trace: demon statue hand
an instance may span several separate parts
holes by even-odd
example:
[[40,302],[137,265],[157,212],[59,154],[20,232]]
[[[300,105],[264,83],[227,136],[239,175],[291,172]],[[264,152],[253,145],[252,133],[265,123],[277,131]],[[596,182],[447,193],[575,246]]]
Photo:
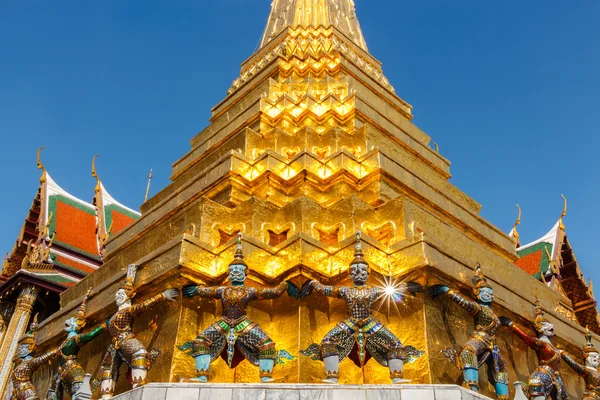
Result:
[[[326,334],[320,345],[320,357],[324,363],[326,375],[325,383],[337,383],[339,375],[339,363],[349,356],[361,369],[371,356],[380,364],[389,367],[391,378],[394,384],[403,382],[402,372],[406,356],[406,352],[400,340],[381,323],[372,316],[372,304],[386,295],[386,288],[372,287],[366,284],[369,274],[369,266],[363,255],[360,232],[358,232],[356,238],[355,256],[350,265],[350,276],[354,284],[350,287],[342,286],[326,286],[315,280],[311,281],[311,287],[318,293],[325,296],[343,299],[346,303],[348,318]],[[423,290],[421,285],[412,283],[399,285],[392,294],[396,300],[400,300],[403,294],[410,292],[416,293]]]
[[500,318],[502,325],[508,327],[526,344],[537,353],[539,365],[529,378],[527,388],[528,394],[528,398],[532,400],[539,400],[550,399],[563,400],[568,399],[568,394],[565,387],[559,372],[561,355],[561,351],[552,344],[550,340],[554,335],[554,325],[547,321],[544,317],[544,312],[536,300],[534,326],[538,337],[533,337],[526,333],[523,329],[512,322],[509,318],[505,317]]
[[583,355],[585,359],[585,365],[579,364],[573,356],[563,350],[561,353],[562,359],[576,372],[584,379],[586,387],[583,400],[600,400],[600,372],[596,369],[600,363],[600,354],[594,346],[592,342],[592,335],[588,328],[586,336],[586,344],[583,350]]
[[37,391],[31,380],[32,375],[39,367],[55,358],[59,352],[59,348],[38,357],[34,357],[37,347],[35,340],[37,332],[37,314],[31,325],[30,331],[26,333],[23,337],[19,339],[17,353],[15,357],[15,366],[12,372],[11,376],[12,394],[10,398],[16,400],[38,400],[39,398]]
[[232,286],[210,287],[187,286],[183,288],[183,295],[187,297],[197,296],[203,298],[221,299],[223,312],[222,318],[205,329],[192,343],[193,348],[191,355],[195,360],[197,377],[191,381],[208,382],[211,363],[221,355],[225,357],[230,368],[234,368],[244,357],[254,365],[259,367],[261,382],[273,382],[272,375],[276,359],[275,343],[270,338],[258,325],[247,317],[246,309],[249,303],[254,300],[276,299],[283,295],[288,288],[288,284],[284,282],[277,287],[260,289],[244,286],[248,267],[244,260],[241,239],[241,233],[238,237],[234,259],[229,266],[229,278]]
[[67,339],[60,345],[58,364],[58,371],[55,380],[52,382],[47,395],[47,400],[61,400],[63,397],[63,390],[67,392],[73,400],[77,400],[80,398],[91,397],[91,387],[82,387],[86,373],[78,361],[77,356],[81,346],[89,342],[108,328],[105,323],[99,325],[92,329],[89,333],[80,334],[86,324],[86,309],[87,301],[92,289],[90,288],[84,298],[82,303],[79,308],[75,317],[68,318],[65,322],[65,330],[67,333]]
[[473,292],[477,300],[472,301],[464,297],[457,292],[443,285],[437,285],[430,287],[429,291],[431,296],[435,298],[441,295],[446,295],[459,306],[473,315],[475,323],[475,330],[471,335],[458,354],[451,348],[444,350],[443,354],[456,366],[463,371],[464,386],[474,391],[479,392],[479,369],[486,361],[488,363],[496,393],[499,399],[508,399],[509,392],[507,368],[496,342],[496,334],[501,325],[500,320],[491,308],[494,297],[493,290],[483,275],[480,265],[477,265],[472,280],[474,285]]
[[108,330],[112,338],[112,342],[109,346],[101,364],[101,390],[103,399],[109,399],[113,395],[121,363],[125,361],[131,372],[131,380],[133,388],[146,384],[146,377],[161,351],[154,348],[149,353],[145,347],[132,332],[132,327],[135,317],[150,309],[156,305],[167,300],[174,301],[180,293],[175,289],[169,289],[139,304],[132,304],[132,300],[136,293],[134,283],[137,267],[136,265],[128,265],[126,280],[116,293],[115,298],[118,310],[108,321]]

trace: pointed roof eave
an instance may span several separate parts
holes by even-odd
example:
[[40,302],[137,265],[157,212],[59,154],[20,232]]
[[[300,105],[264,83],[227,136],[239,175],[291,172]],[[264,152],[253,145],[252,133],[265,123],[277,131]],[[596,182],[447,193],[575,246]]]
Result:
[[112,219],[106,214],[110,208],[116,208],[122,212],[129,213],[137,219],[141,216],[141,213],[126,206],[114,199],[106,189],[103,184],[99,180],[99,189],[95,194],[93,203],[96,208],[97,218],[97,235],[102,249],[106,241],[111,234],[112,228],[112,223],[108,226],[108,222]]
[[560,251],[563,261],[560,265],[559,279],[565,288],[565,283],[570,290],[567,295],[573,304],[575,313],[581,325],[584,326],[589,325],[591,330],[600,334],[600,317],[598,314],[592,281],[588,283],[582,271],[573,249],[568,239],[567,235],[563,232],[560,244]]
[[517,252],[520,252],[528,248],[540,243],[547,243],[553,245],[551,254],[553,255],[556,247],[558,236],[559,238],[560,229],[559,222],[557,222],[550,231],[548,231],[545,235],[538,239],[532,242],[526,244],[517,248]]
[[98,155],[95,155],[92,160],[92,175],[97,181],[94,191],[94,198],[92,203],[96,208],[97,216],[99,224],[99,233],[105,234],[111,229],[106,224],[107,219],[105,213],[106,207],[115,206],[138,217],[142,215],[138,212],[128,207],[114,199],[106,189],[97,173],[96,168],[95,161]]
[[119,202],[110,195],[104,186],[105,185],[101,185],[101,189],[104,208],[110,205],[114,205],[131,213],[138,216],[141,216],[141,213],[130,208]]
[[521,246],[520,242],[519,235],[518,231],[514,228],[509,232],[508,236],[515,242],[515,248],[517,249]]
[[72,195],[68,192],[63,189],[53,180],[49,174],[47,174],[47,178],[44,189],[43,194],[43,202],[45,209],[43,216],[43,218],[40,222],[40,224],[47,224],[49,215],[49,201],[48,201],[51,196],[59,195],[64,197],[87,208],[93,208],[93,205]]
[[17,238],[10,252],[4,258],[2,265],[2,275],[7,276],[13,276],[21,267],[22,261],[26,255],[28,243],[37,241],[46,226],[45,217],[46,212],[45,201],[45,188],[47,183],[48,175],[40,159],[40,154],[43,147],[38,150],[37,157],[37,167],[43,171],[40,177],[40,184],[22,226]]
[[367,46],[356,14],[354,0],[273,0],[269,17],[261,42],[260,48],[264,47],[281,32],[287,28],[292,27],[313,28],[333,26],[341,32],[357,46],[368,52]]

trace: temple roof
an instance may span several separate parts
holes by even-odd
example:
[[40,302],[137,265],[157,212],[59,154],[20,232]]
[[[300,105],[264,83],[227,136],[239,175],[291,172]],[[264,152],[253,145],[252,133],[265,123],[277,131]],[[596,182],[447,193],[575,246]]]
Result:
[[96,211],[95,230],[100,255],[103,255],[106,242],[111,236],[117,234],[140,217],[140,213],[116,201],[108,192],[102,183],[98,180],[96,191],[93,202]]
[[570,243],[561,217],[552,228],[543,236],[527,244],[517,247],[516,251],[520,258],[514,263],[520,268],[566,297],[572,304],[570,308],[574,314],[574,320],[584,327],[589,326],[590,330],[600,334],[600,321],[593,292],[592,284],[587,282],[582,272]]
[[43,171],[40,181],[40,185],[15,244],[9,255],[4,260],[1,274],[3,283],[0,287],[1,294],[16,282],[23,280],[36,283],[45,288],[59,292],[72,286],[84,277],[98,269],[102,264],[103,243],[113,234],[118,232],[139,218],[140,214],[116,201],[106,190],[99,180],[93,203],[89,203],[72,195],[60,187],[48,173],[38,159],[38,167]]
[[366,51],[368,50],[355,10],[355,5],[353,0],[273,0],[272,7],[265,31],[261,43],[261,48],[268,44],[275,37],[285,29],[289,27],[293,27],[314,28],[323,27],[327,28],[331,26],[336,28],[355,44]]
[[558,221],[550,231],[540,238],[534,241],[517,248],[517,252],[520,257],[515,263],[519,267],[540,280],[542,272],[546,276],[552,273],[551,268],[551,263],[560,232]]

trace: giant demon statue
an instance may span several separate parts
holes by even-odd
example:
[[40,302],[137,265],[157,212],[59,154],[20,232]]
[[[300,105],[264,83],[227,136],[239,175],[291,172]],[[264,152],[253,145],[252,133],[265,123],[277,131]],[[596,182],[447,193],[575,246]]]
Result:
[[491,376],[498,399],[509,399],[507,368],[496,342],[496,334],[501,325],[500,320],[491,308],[494,297],[493,290],[483,275],[480,264],[475,270],[472,280],[474,285],[473,292],[477,300],[471,301],[447,286],[441,285],[433,285],[429,290],[432,297],[437,297],[441,295],[446,295],[459,306],[473,315],[475,322],[475,330],[463,346],[459,354],[450,348],[443,351],[444,355],[449,358],[451,362],[463,371],[464,386],[474,391],[479,392],[479,367],[488,362],[491,369]]
[[536,352],[538,358],[539,364],[535,371],[530,375],[527,386],[528,396],[530,400],[541,400],[550,399],[565,400],[569,397],[559,371],[561,356],[561,351],[552,344],[551,339],[555,334],[554,329],[554,325],[544,318],[544,313],[539,303],[536,299],[535,312],[534,327],[537,333],[537,337],[530,336],[522,328],[517,325],[508,317],[501,317],[502,325],[508,327],[527,345]]
[[58,371],[55,378],[50,387],[47,396],[47,400],[62,400],[64,390],[70,395],[72,399],[87,398],[91,397],[91,388],[84,385],[85,372],[78,360],[77,356],[81,347],[95,338],[102,333],[106,329],[107,325],[103,323],[97,326],[87,333],[83,335],[81,332],[86,325],[86,310],[88,298],[92,291],[91,287],[86,294],[79,308],[75,317],[68,318],[65,322],[65,330],[67,333],[67,339],[59,346]]
[[574,356],[563,350],[561,353],[562,359],[576,372],[584,379],[586,385],[583,400],[600,400],[600,373],[597,368],[600,363],[600,354],[594,346],[592,342],[592,335],[588,328],[586,336],[586,344],[583,349],[583,355],[585,359],[585,365],[579,364]]
[[[403,382],[402,370],[406,359],[406,351],[400,340],[379,321],[374,318],[372,314],[373,304],[386,295],[386,288],[367,285],[370,270],[368,262],[365,260],[361,244],[361,236],[359,231],[356,236],[355,256],[350,265],[350,276],[353,282],[353,286],[326,286],[315,280],[311,281],[311,288],[321,295],[342,299],[346,302],[348,318],[335,326],[322,340],[320,347],[320,357],[324,363],[326,375],[325,383],[337,383],[339,378],[339,363],[349,356],[358,366],[363,367],[371,356],[380,364],[389,367],[391,379],[393,383]],[[392,293],[396,299],[401,299],[403,294],[410,292],[414,293],[422,291],[422,286],[413,282],[406,284],[402,284],[395,289],[396,293]]]
[[33,374],[39,367],[55,358],[58,354],[59,349],[53,350],[39,357],[34,357],[37,349],[36,341],[37,327],[37,313],[28,332],[22,337],[18,341],[17,355],[15,357],[15,366],[12,372],[10,386],[9,385],[10,398],[16,400],[38,400],[39,398],[37,391],[31,380]]
[[154,348],[149,352],[132,331],[133,322],[135,317],[150,309],[159,303],[169,300],[174,301],[180,293],[175,289],[167,289],[162,293],[151,298],[140,304],[132,304],[132,300],[136,293],[134,282],[137,269],[137,265],[129,265],[127,271],[127,276],[121,288],[116,292],[115,297],[118,310],[108,321],[108,330],[112,338],[112,342],[109,346],[101,364],[101,386],[102,398],[107,399],[111,398],[114,393],[115,385],[118,378],[120,364],[125,361],[131,372],[131,381],[133,388],[146,384],[146,377],[149,370],[153,365],[161,351]]
[[247,308],[249,303],[256,300],[276,299],[283,295],[288,287],[287,283],[283,282],[277,287],[260,289],[243,285],[246,279],[248,267],[244,259],[241,237],[239,233],[234,258],[229,267],[229,278],[232,286],[207,287],[189,286],[183,288],[183,295],[187,297],[197,296],[203,298],[219,299],[222,304],[222,318],[205,329],[191,344],[191,355],[195,358],[197,378],[192,379],[201,382],[207,382],[209,378],[210,364],[221,355],[225,357],[230,368],[234,368],[237,364],[245,358],[259,368],[261,382],[269,382],[273,380],[272,375],[277,355],[275,344],[265,332],[254,322],[247,317]]

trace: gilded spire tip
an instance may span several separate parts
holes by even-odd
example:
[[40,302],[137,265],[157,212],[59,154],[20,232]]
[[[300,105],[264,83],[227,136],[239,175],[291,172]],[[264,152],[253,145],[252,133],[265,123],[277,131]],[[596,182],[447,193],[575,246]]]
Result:
[[44,148],[44,146],[41,146],[37,151],[37,168],[41,170],[42,170],[42,175],[40,178],[40,184],[42,184],[46,182],[47,172],[41,160],[41,152]]
[[97,173],[96,166],[96,160],[99,156],[99,154],[96,154],[92,159],[92,177],[96,179],[97,181],[97,183],[95,189],[95,193],[98,193],[100,190],[101,186],[101,182],[99,177]]
[[274,38],[287,28],[295,28],[314,29],[334,27],[340,31],[355,44],[368,52],[366,43],[356,15],[354,0],[273,0],[270,13],[262,39],[260,47],[264,47]]
[[144,203],[147,202],[149,194],[150,187],[151,185],[151,181],[153,177],[153,171],[151,167],[148,177],[148,179],[147,186],[145,194]]
[[521,223],[522,210],[521,209],[519,205],[517,204],[516,206],[518,210],[518,216],[516,221],[513,227],[513,237],[517,246],[519,245],[519,234],[517,228]]
[[564,222],[563,224],[563,219],[567,214],[567,200],[565,196],[563,195],[561,195],[563,199],[564,203],[563,211],[562,212],[559,221],[559,228],[564,231],[565,229]]

